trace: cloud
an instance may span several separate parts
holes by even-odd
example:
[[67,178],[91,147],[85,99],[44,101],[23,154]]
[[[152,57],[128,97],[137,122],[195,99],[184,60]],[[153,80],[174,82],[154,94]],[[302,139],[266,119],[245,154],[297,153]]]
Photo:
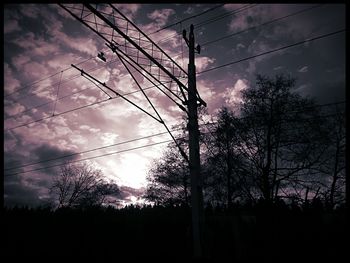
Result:
[[89,55],[96,56],[97,52],[97,46],[96,42],[94,38],[86,37],[73,37],[69,36],[65,33],[57,30],[52,38],[53,42],[54,41],[61,44],[63,48],[64,47],[67,46],[74,50],[84,53]]
[[[30,151],[30,155],[28,155],[28,151],[18,151],[15,153],[11,153],[8,151],[4,152],[6,153],[5,163],[7,168],[12,168],[17,167],[34,162],[55,158],[67,155],[71,155],[75,153],[74,151],[63,149],[61,149],[55,145],[47,144],[49,143],[41,144],[38,146],[30,146],[25,143],[26,138],[22,138],[19,140],[17,140],[16,146],[20,149],[26,149]],[[27,170],[40,167],[44,167],[52,164],[52,162],[45,162],[32,166],[27,166],[24,170]],[[74,160],[77,156],[73,155],[60,160],[61,161],[67,161]],[[23,170],[24,168],[19,168],[7,172],[7,174],[15,172],[19,170]]]
[[143,195],[144,191],[144,188],[135,188],[128,186],[120,186],[120,198],[122,199],[126,199],[131,196],[139,197],[139,196]]
[[116,139],[120,136],[118,134],[112,133],[106,132],[108,133],[100,133],[101,138],[104,143],[104,145],[110,145],[116,143]]
[[[204,56],[199,56],[201,57],[196,57],[195,65],[196,67],[196,72],[200,72],[208,68],[208,66],[214,63],[215,62],[215,58],[212,58]],[[188,58],[184,58],[184,64],[187,65],[189,61]]]
[[191,6],[187,8],[183,13],[186,14],[193,14],[194,10]]
[[19,9],[22,14],[23,15],[32,18],[38,18],[39,14],[40,16],[41,11],[37,5],[33,4],[27,4],[25,5],[21,5],[20,4]]
[[16,89],[20,87],[20,82],[13,76],[13,72],[9,65],[10,64],[4,63],[4,88],[6,93],[11,93],[15,91]]
[[[175,30],[169,29],[164,29],[160,32],[162,33],[153,34],[151,35],[151,39],[174,59],[174,54],[178,55],[181,51],[182,35],[178,34]],[[162,27],[158,24],[153,22],[148,24],[141,26],[141,30],[145,32],[151,33],[156,31],[160,29]]]
[[141,7],[141,5],[139,4],[133,4],[127,3],[129,4],[114,4],[122,13],[130,19],[132,20],[136,15]]
[[305,83],[307,84],[302,84],[298,86],[294,89],[294,92],[301,93],[299,94],[306,95],[308,93],[310,88],[312,88],[312,84],[310,83]]
[[[231,32],[235,32],[243,30],[251,26],[252,26],[252,24],[260,22],[262,17],[267,18],[267,19],[272,16],[271,12],[269,12],[269,8],[265,5],[260,5],[247,9],[246,10],[233,15],[231,21],[229,25],[229,29]],[[241,4],[227,4],[223,6],[226,10],[233,11],[237,10],[237,11],[245,5]]]
[[43,198],[43,195],[40,195],[38,189],[34,187],[31,187],[27,185],[23,185],[20,181],[15,183],[4,183],[4,205],[8,207],[21,206],[35,206],[47,204],[50,200],[46,198]]
[[75,22],[75,18],[72,16],[65,10],[59,6],[55,4],[49,6],[51,7],[51,8],[55,10],[56,10],[57,13],[65,19],[74,20]]
[[[57,160],[54,162],[43,162],[38,164],[5,171],[4,178],[4,203],[9,206],[18,205],[25,205],[34,206],[42,204],[49,201],[50,198],[48,194],[49,188],[52,182],[52,175],[57,172],[57,168],[49,168],[23,174],[13,175],[15,173],[52,165],[54,163],[73,160],[78,156],[70,156],[63,159]],[[27,138],[17,134],[15,143],[16,151],[12,151],[11,148],[5,148],[4,156],[5,154],[4,163],[6,168],[13,168],[35,162],[73,154],[76,152],[56,147],[58,146],[47,143],[41,144],[27,144]]]
[[23,66],[24,65],[30,61],[32,59],[29,56],[21,54],[17,55],[19,56],[14,56],[12,59],[12,63],[16,68],[17,70],[21,70]]
[[9,19],[11,20],[5,20],[4,27],[4,34],[8,34],[16,31],[20,31],[21,29],[22,28],[18,25],[18,21],[13,19]]
[[149,18],[155,20],[155,21],[158,25],[158,26],[162,27],[166,24],[168,20],[171,15],[175,14],[175,11],[172,9],[159,9],[161,10],[156,10],[149,14],[148,15]]
[[[36,158],[38,160],[50,159],[59,157],[73,154],[76,153],[70,150],[61,149],[55,145],[47,144],[43,144],[33,149],[35,150],[31,151],[32,153]],[[71,156],[64,159],[66,161],[72,160],[76,158],[76,156]]]
[[300,73],[304,73],[308,72],[308,66],[303,66],[302,68],[298,69],[299,74]]
[[244,44],[240,43],[239,42],[236,46],[236,50],[239,51],[241,49],[247,48],[246,47]]
[[25,110],[25,107],[17,102],[12,104],[11,104],[6,107],[5,110],[6,114],[10,115],[11,116],[15,115]]
[[82,125],[78,128],[80,128],[80,130],[87,130],[93,133],[96,133],[100,131],[100,129],[96,129],[91,127],[88,125]]
[[238,79],[234,85],[233,88],[227,88],[225,96],[225,102],[230,105],[234,106],[238,106],[239,104],[243,102],[241,94],[242,91],[248,88],[248,83],[246,79]]
[[[208,103],[211,103],[216,95],[217,94],[214,87],[209,83],[205,81],[201,80],[200,80],[198,81],[197,82],[197,89],[199,94],[202,99]],[[210,105],[207,106],[210,107]]]
[[[270,44],[269,40],[263,39],[257,41],[257,39],[254,39],[249,45],[247,49],[248,54],[253,55],[259,54],[265,52],[266,52],[274,48],[274,46]],[[255,73],[258,63],[267,59],[266,56],[261,56],[249,60],[248,63],[249,66],[246,68],[246,72],[250,74],[251,75],[255,74]],[[282,51],[278,51],[280,52],[273,53],[268,55],[268,59],[271,59],[272,57],[280,55]]]
[[278,66],[273,68],[274,71],[279,70],[283,68],[283,66]]
[[24,33],[26,34],[21,35],[13,40],[11,41],[14,43],[24,49],[32,49],[36,47],[35,43],[35,37],[34,33],[30,32]]

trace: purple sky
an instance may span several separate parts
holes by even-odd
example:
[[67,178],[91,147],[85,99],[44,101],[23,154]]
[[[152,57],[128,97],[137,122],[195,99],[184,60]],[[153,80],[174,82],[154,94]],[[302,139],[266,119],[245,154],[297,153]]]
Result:
[[[11,170],[6,169],[42,160],[92,149],[163,132],[163,126],[131,105],[119,98],[64,114],[60,113],[106,99],[107,95],[79,74],[77,70],[69,66],[73,63],[86,70],[96,68],[91,74],[122,94],[139,89],[116,56],[105,45],[104,41],[57,5],[4,5],[4,162],[5,166],[4,189],[4,200],[7,205],[21,204],[36,205],[48,200],[48,187],[58,168],[49,168],[27,173],[16,173],[52,165],[65,161],[90,157],[164,141],[172,139],[168,134],[157,136],[58,160]],[[265,26],[210,44],[205,43],[242,30],[313,6],[305,4],[259,4],[236,14],[217,19],[210,19],[244,6],[239,4],[228,4],[209,12],[149,36],[158,44],[187,71],[188,49],[182,38],[182,30],[192,24],[205,24],[195,28],[196,42],[202,46],[201,54],[196,56],[196,68],[198,72],[306,39],[333,32],[345,28],[345,4],[327,4]],[[208,114],[215,114],[221,106],[234,107],[240,100],[240,91],[254,84],[255,74],[259,73],[272,75],[279,73],[290,74],[297,79],[296,91],[303,95],[315,97],[319,104],[345,100],[345,32],[329,37],[197,75],[197,88],[202,98],[208,103]],[[161,157],[167,144],[153,146],[90,160],[103,171],[106,177],[122,186],[124,202],[135,202],[146,184],[145,178],[153,160]],[[124,4],[116,7],[148,34],[182,19],[202,12],[216,5],[154,4]],[[155,89],[150,89],[147,94],[169,127],[180,123],[182,113],[175,104]],[[141,92],[130,94],[129,99],[148,110],[152,111]],[[25,126],[13,128],[32,121],[51,116],[53,112],[60,115]],[[99,51],[104,51],[107,64],[96,58]],[[151,86],[146,81],[142,81],[142,87]],[[59,86],[58,98],[64,97],[56,101]]]

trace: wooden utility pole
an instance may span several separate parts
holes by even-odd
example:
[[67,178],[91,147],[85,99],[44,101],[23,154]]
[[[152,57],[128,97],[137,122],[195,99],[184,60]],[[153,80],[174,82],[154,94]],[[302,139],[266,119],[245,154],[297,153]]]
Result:
[[[203,254],[202,246],[203,236],[203,203],[202,182],[200,174],[200,163],[199,140],[198,117],[197,110],[198,106],[197,101],[196,76],[195,63],[195,43],[193,30],[194,28],[192,24],[190,27],[189,39],[186,38],[186,32],[184,29],[183,36],[189,47],[188,81],[188,120],[189,142],[189,162],[191,185],[191,195],[192,217],[193,248],[194,258],[201,258]],[[199,54],[199,45],[196,49]]]

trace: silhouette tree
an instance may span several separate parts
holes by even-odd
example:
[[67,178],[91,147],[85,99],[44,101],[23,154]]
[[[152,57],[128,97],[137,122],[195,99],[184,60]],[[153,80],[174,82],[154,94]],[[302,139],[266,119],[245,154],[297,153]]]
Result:
[[[335,127],[334,123],[328,123],[313,99],[302,96],[293,91],[295,84],[295,79],[284,75],[278,75],[272,78],[257,74],[256,85],[242,91],[243,102],[240,109],[240,115],[236,116],[229,108],[222,108],[216,117],[217,121],[210,131],[201,137],[201,156],[204,199],[208,203],[225,204],[229,207],[236,201],[246,201],[255,203],[261,198],[267,203],[277,202],[282,198],[288,198],[294,202],[303,203],[310,197],[319,198],[322,193],[327,196],[330,204],[334,205],[334,199],[340,200],[345,165],[343,155],[345,142],[344,129],[338,117],[337,135],[333,136],[330,126]],[[161,204],[168,203],[188,203],[188,165],[181,157],[174,145],[170,145],[162,159],[156,161],[149,174],[146,198]],[[322,178],[321,173],[327,175]]]
[[333,209],[335,205],[345,201],[345,148],[346,142],[345,119],[345,112],[339,105],[335,105],[334,112],[330,108],[326,113],[331,118],[327,118],[328,121],[324,123],[329,133],[328,148],[322,162],[319,167],[319,172],[323,175],[322,178],[325,183],[324,193],[323,194],[328,208]]
[[107,201],[107,197],[112,195],[116,197],[119,193],[119,189],[117,185],[112,183],[108,183],[104,178],[101,170],[95,168],[90,164],[84,163],[82,164],[70,164],[62,166],[59,175],[54,178],[51,191],[57,198],[58,203],[58,207],[69,207],[71,208],[93,206],[99,206],[103,204]]
[[183,158],[174,143],[171,143],[168,147],[161,159],[155,160],[152,167],[148,173],[147,178],[148,183],[146,189],[145,198],[150,201],[154,202],[161,205],[170,204],[185,204],[189,205],[190,199],[190,182],[188,165]]
[[[149,171],[146,179],[148,181],[144,198],[155,203],[160,205],[175,204],[181,204],[190,205],[190,179],[188,163],[181,154],[175,143],[170,143],[168,146],[161,159],[155,160],[150,170]],[[189,155],[188,143],[187,120],[187,116],[184,115],[180,124],[173,127],[175,129],[179,129],[180,133],[176,138],[177,142],[187,155]],[[201,118],[206,112],[204,108],[198,108],[198,117]],[[200,142],[204,142],[202,133],[200,137]]]
[[247,89],[242,92],[244,102],[241,109],[241,117],[236,126],[239,131],[240,138],[237,142],[237,150],[244,156],[250,170],[249,176],[252,176],[257,185],[253,188],[259,190],[265,201],[269,203],[276,199],[280,193],[285,196],[299,194],[309,184],[314,185],[314,181],[311,177],[314,167],[318,165],[327,147],[324,143],[328,140],[327,134],[322,125],[322,119],[314,101],[309,98],[304,98],[292,91],[296,80],[284,75],[278,75],[273,78],[257,75],[256,86]]
[[241,156],[236,152],[237,138],[237,130],[234,126],[237,119],[234,115],[228,108],[224,107],[219,112],[217,118],[217,122],[212,132],[207,134],[206,137],[207,142],[210,148],[207,153],[205,163],[206,192],[211,192],[212,197],[215,197],[215,201],[221,203],[226,203],[228,207],[232,207],[232,203],[235,198],[243,198],[244,193],[242,181],[242,175],[244,168]]

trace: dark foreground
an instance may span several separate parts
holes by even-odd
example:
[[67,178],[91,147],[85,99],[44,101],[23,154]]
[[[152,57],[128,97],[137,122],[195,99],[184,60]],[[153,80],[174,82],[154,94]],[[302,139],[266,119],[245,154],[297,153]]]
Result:
[[[20,259],[40,259],[49,262],[62,259],[69,262],[74,258],[79,260],[91,259],[97,262],[124,262],[128,261],[149,262],[149,260],[166,262],[171,261],[183,262],[191,260],[191,241],[190,212],[188,208],[180,207],[152,207],[141,208],[130,207],[119,210],[112,209],[60,210],[53,212],[48,209],[38,209],[34,210],[22,209],[4,209],[2,225],[4,230],[2,255],[8,260],[4,262],[14,262]],[[230,211],[224,211],[220,209],[207,209],[205,220],[205,241],[204,245],[205,261],[216,262],[293,262],[308,261],[315,262],[319,260],[333,262],[341,262],[347,258],[346,247],[346,226],[347,218],[344,210],[328,212],[318,209],[302,211],[298,209],[262,209],[234,209]]]

